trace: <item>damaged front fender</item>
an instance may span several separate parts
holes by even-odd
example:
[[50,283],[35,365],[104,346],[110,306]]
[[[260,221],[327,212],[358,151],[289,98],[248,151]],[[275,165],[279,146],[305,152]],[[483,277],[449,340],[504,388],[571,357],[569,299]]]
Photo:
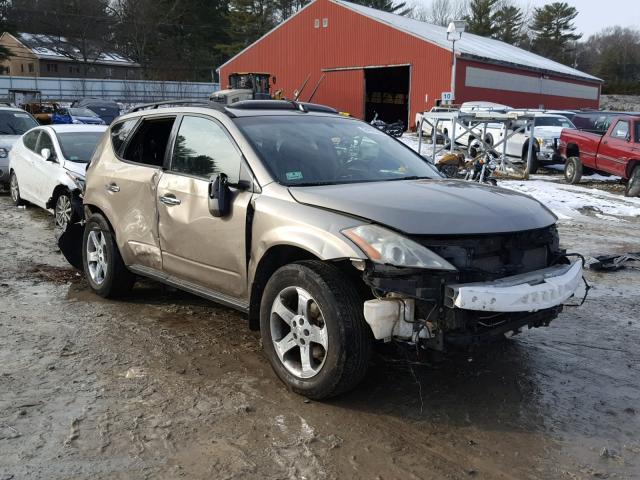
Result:
[[83,270],[82,247],[85,220],[84,216],[83,201],[79,191],[72,193],[71,203],[72,205],[72,214],[71,218],[76,220],[68,223],[65,230],[57,230],[56,235],[58,247],[63,255],[72,266],[79,270]]

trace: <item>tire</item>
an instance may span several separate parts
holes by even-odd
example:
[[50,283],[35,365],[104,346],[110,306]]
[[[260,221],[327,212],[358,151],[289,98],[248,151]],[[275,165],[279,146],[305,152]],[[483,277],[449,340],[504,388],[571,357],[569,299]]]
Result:
[[[530,168],[529,173],[532,174],[536,174],[540,167],[540,164],[537,158],[537,149],[534,147],[532,150],[532,159]],[[525,170],[527,166],[528,154],[528,147],[526,144],[522,155],[522,159]]]
[[625,192],[625,196],[630,197],[635,197],[640,196],[640,164],[635,166],[626,184]]
[[135,282],[135,277],[125,266],[119,251],[109,224],[101,214],[92,214],[88,219],[85,226],[82,245],[83,268],[88,282],[93,291],[104,298],[120,298],[130,292]]
[[20,193],[19,186],[16,174],[12,170],[10,177],[10,193],[12,201],[13,201],[14,205],[19,206],[25,205],[26,202],[21,198]]
[[57,197],[54,209],[55,227],[61,229],[62,231],[66,230],[68,224],[74,222],[74,216],[70,193],[68,191],[64,191]]
[[566,160],[564,171],[564,176],[566,181],[571,184],[577,184],[579,183],[583,173],[583,167],[581,162],[578,157],[571,157]]
[[[284,265],[272,275],[266,286],[261,300],[260,321],[263,348],[276,374],[292,391],[312,399],[319,400],[338,395],[355,387],[366,374],[372,346],[371,332],[364,319],[362,302],[355,288],[336,267],[314,260]],[[301,359],[306,351],[308,360],[306,370]],[[277,351],[275,342],[287,342]],[[300,312],[306,314],[302,318]],[[308,331],[305,326],[311,327]]]

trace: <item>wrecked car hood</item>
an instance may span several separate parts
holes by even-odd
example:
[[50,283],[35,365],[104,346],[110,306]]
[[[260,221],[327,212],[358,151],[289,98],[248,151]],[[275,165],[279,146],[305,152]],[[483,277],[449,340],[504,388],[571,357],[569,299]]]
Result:
[[477,183],[455,180],[411,180],[304,187],[289,187],[290,192],[296,201],[305,204],[342,212],[385,225],[408,234],[442,235],[503,233],[543,228],[556,222],[555,215],[535,199],[520,193],[500,188],[481,185]]
[[72,173],[82,176],[83,178],[87,176],[86,175],[87,163],[79,162],[74,162],[69,160],[65,160],[64,164],[64,168]]

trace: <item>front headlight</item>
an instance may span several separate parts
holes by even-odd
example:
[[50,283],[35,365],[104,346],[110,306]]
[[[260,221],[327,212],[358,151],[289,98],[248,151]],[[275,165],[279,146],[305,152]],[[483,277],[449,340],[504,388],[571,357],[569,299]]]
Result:
[[413,241],[394,232],[375,225],[363,225],[345,230],[341,232],[359,247],[372,262],[400,267],[410,267],[441,270],[457,270],[454,266],[427,248]]
[[84,177],[70,172],[66,172],[67,176],[73,181],[78,189],[82,192],[84,192],[86,183]]
[[0,158],[7,158],[8,154],[8,150],[4,148],[0,148]]
[[554,147],[554,139],[550,138],[536,138],[537,142],[541,147],[552,148]]

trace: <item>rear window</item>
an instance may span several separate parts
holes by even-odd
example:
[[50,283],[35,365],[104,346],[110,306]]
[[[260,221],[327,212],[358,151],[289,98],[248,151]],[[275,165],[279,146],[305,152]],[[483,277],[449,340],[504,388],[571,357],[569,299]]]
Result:
[[572,121],[577,129],[602,135],[607,131],[613,118],[619,115],[615,114],[592,113],[594,114],[577,114]]
[[137,119],[130,119],[125,121],[115,124],[111,129],[110,133],[113,149],[116,154],[120,155],[122,148],[128,137],[137,123]]
[[570,128],[574,128],[574,124],[565,117],[536,117],[535,121],[536,127],[541,126],[555,127]]
[[82,163],[88,163],[91,159],[99,141],[103,137],[103,132],[70,132],[68,133],[58,133],[57,136],[65,159],[73,162]]

